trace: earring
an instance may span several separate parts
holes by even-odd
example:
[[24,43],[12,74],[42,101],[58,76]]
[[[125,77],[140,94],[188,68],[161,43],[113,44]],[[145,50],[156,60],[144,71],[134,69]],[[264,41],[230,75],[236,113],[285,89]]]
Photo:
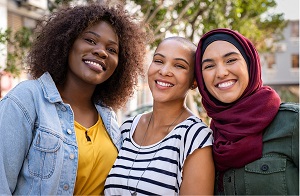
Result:
[[195,89],[195,86],[194,83],[191,87],[192,90]]

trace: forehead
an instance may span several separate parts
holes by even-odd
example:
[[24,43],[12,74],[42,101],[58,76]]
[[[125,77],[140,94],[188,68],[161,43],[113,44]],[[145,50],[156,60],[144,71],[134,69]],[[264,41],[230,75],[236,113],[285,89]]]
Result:
[[161,43],[160,43],[155,52],[155,53],[159,53],[164,55],[165,56],[171,56],[175,58],[182,58],[189,59],[193,58],[192,52],[190,48],[185,44],[177,40],[172,40],[172,39],[170,40],[166,40]]
[[208,55],[223,55],[228,53],[229,52],[235,52],[240,54],[240,51],[232,44],[226,41],[220,40],[212,42],[210,45],[208,45],[203,54],[203,58],[204,57]]
[[115,41],[118,42],[118,36],[113,26],[109,23],[101,20],[91,25],[84,30],[84,32],[91,31],[99,35],[100,36],[106,36]]

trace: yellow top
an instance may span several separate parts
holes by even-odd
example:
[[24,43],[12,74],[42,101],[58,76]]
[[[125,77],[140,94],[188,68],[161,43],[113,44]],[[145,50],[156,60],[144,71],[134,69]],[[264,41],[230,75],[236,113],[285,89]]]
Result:
[[[78,122],[74,121],[79,154],[77,174],[74,195],[103,195],[104,184],[107,176],[115,161],[117,156],[118,152],[105,128],[101,118],[99,117],[97,123],[90,128],[86,128],[81,125]],[[88,142],[88,136],[91,139]],[[85,135],[87,130],[87,136]]]

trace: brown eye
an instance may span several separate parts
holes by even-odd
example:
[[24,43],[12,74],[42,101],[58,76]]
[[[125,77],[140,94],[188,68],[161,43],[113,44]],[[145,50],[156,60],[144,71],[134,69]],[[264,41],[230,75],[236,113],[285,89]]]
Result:
[[230,59],[226,62],[229,63],[233,63],[237,61],[237,59]]
[[185,66],[184,66],[180,64],[176,64],[175,67],[185,69]]
[[96,42],[92,39],[86,38],[85,40],[89,43],[96,45]]
[[153,62],[161,64],[164,63],[160,60],[153,60]]
[[109,48],[108,50],[109,52],[117,54],[117,51],[113,48]]
[[213,68],[215,66],[212,64],[205,64],[207,65],[203,65],[203,70]]

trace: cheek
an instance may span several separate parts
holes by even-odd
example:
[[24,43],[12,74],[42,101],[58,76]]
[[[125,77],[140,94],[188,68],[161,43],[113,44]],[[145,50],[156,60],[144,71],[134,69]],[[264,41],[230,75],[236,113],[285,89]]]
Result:
[[68,64],[70,67],[73,63],[74,64],[75,61],[76,63],[76,58],[75,60],[76,55],[75,55],[73,50],[72,49],[69,53],[68,58]]
[[208,87],[208,85],[209,85],[211,81],[210,82],[211,78],[211,77],[209,73],[205,72],[201,75],[203,75],[203,80],[206,87]]
[[119,61],[119,57],[117,56],[116,56],[112,59],[113,65],[114,63],[115,69],[118,65]]
[[246,89],[249,83],[249,78],[248,74],[244,76],[244,82],[243,87],[244,85],[244,91]]
[[189,80],[188,84],[189,82],[189,87],[194,83],[195,79],[194,73],[190,73],[188,76]]
[[155,71],[155,66],[151,64],[150,63],[149,69],[148,67],[147,74],[149,80],[149,76],[150,78],[152,74],[153,75]]
[[242,84],[245,89],[248,85],[249,83],[249,76],[248,71],[246,66],[244,69],[239,70],[241,74],[240,78],[242,78],[243,84]]

